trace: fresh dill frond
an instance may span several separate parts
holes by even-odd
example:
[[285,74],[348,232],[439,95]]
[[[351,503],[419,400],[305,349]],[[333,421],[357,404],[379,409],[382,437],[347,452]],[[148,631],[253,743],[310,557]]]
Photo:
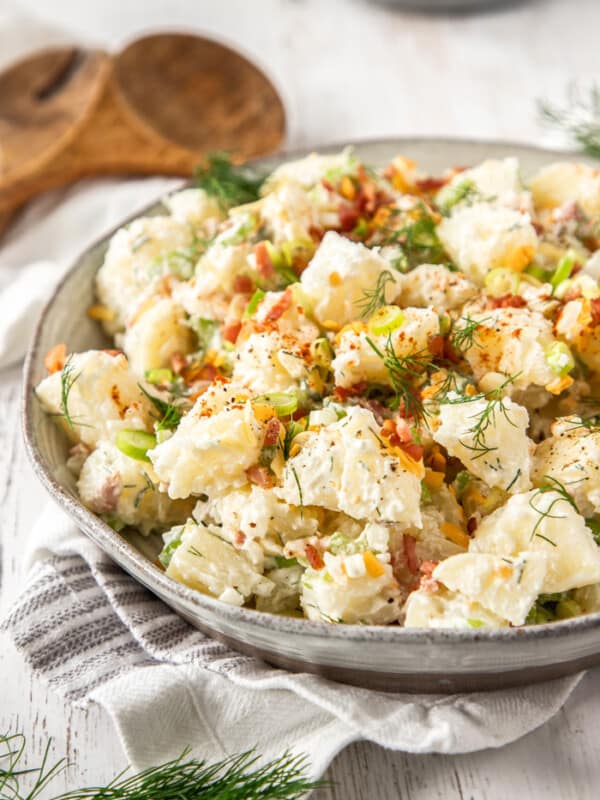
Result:
[[[286,752],[279,758],[258,767],[258,757],[253,751],[226,758],[214,764],[189,757],[189,748],[178,758],[125,778],[126,771],[119,774],[105,787],[89,787],[68,791],[54,798],[54,800],[152,800],[299,800],[312,790],[326,786],[326,782],[309,780],[305,777],[306,759]],[[19,767],[27,744],[23,734],[0,734],[0,799],[5,800],[35,800],[67,765],[66,760],[62,759],[52,766],[48,766],[51,743],[49,739],[40,767],[26,769]],[[35,781],[33,787],[25,794],[21,785],[24,779]]]
[[395,279],[392,273],[388,270],[383,270],[378,277],[374,288],[369,290],[364,290],[363,297],[357,304],[360,310],[360,317],[364,319],[368,318],[374,314],[378,309],[386,304],[386,288],[388,283],[395,284]]
[[[566,515],[560,514],[552,513],[556,505],[562,501],[566,502],[579,514],[579,509],[574,499],[570,494],[564,484],[552,476],[544,474],[543,479],[544,482],[530,499],[529,504],[532,509],[540,515],[533,528],[530,539],[537,537],[543,539],[556,548],[557,544],[539,532],[539,529],[545,519],[564,519]],[[543,510],[536,506],[535,501],[540,497],[550,492],[554,492],[560,495],[552,500],[547,509]]]
[[156,424],[157,431],[164,430],[174,430],[179,424],[183,415],[182,410],[177,406],[151,394],[138,384],[141,391],[154,406],[159,413],[160,417]]
[[455,206],[467,200],[472,201],[479,195],[476,185],[472,180],[465,178],[450,189],[445,194],[444,200],[438,206],[442,214],[447,216]]
[[133,502],[134,508],[138,508],[141,503],[143,498],[148,491],[156,491],[157,487],[145,471],[144,470],[143,475],[145,485],[137,493],[135,497]]
[[600,431],[600,412],[596,412],[586,417],[581,417],[576,421],[569,420],[570,425],[569,432],[580,429],[586,429],[590,433],[595,433]]
[[402,271],[407,271],[423,263],[435,264],[444,262],[447,258],[446,254],[437,234],[435,221],[427,207],[422,202],[417,209],[420,216],[395,230],[384,226],[381,231],[385,236],[377,243],[382,246],[399,245],[403,251],[398,267]]
[[68,408],[69,397],[73,386],[79,378],[81,373],[74,374],[74,366],[72,362],[72,355],[70,355],[67,360],[61,372],[60,381],[61,379],[61,399],[60,403],[61,413],[71,431],[74,429],[74,422]]
[[412,384],[411,380],[420,379],[426,370],[430,359],[430,354],[426,350],[405,356],[397,355],[394,349],[391,333],[387,338],[384,352],[379,348],[370,337],[366,337],[366,341],[383,363],[388,372],[390,382],[395,394],[392,408],[397,409],[402,406],[406,416],[414,418],[415,422],[425,421],[429,413],[422,403],[419,392]]
[[496,414],[502,414],[511,426],[516,426],[510,416],[507,408],[504,404],[504,389],[517,379],[520,373],[510,376],[497,387],[488,393],[480,393],[470,396],[464,394],[452,397],[447,396],[439,402],[450,405],[470,403],[482,400],[486,400],[486,405],[481,412],[475,414],[470,418],[474,420],[473,425],[467,431],[473,436],[473,442],[469,443],[459,440],[464,447],[474,453],[473,460],[478,459],[499,448],[488,446],[486,439],[487,431],[496,424]]
[[247,168],[233,165],[228,154],[221,152],[208,154],[206,167],[201,165],[195,171],[195,181],[197,186],[216,198],[223,209],[226,210],[232,207],[256,201],[259,197],[259,191],[265,179],[265,175],[259,175]]
[[583,148],[586,153],[595,157],[600,157],[600,86],[594,83],[588,89],[583,89],[576,83],[571,83],[568,88],[565,105],[561,106],[550,103],[545,100],[538,100],[538,108],[540,119],[545,125],[558,129],[564,133],[574,142]]
[[481,348],[481,344],[477,340],[477,333],[479,328],[482,324],[490,319],[489,317],[479,320],[475,320],[467,316],[461,318],[456,322],[465,322],[464,326],[453,329],[450,335],[450,343],[455,351],[461,355],[473,347]]
[[294,477],[298,492],[299,498],[299,504],[301,512],[301,517],[303,517],[304,505],[302,488],[295,467],[291,465],[291,469]]

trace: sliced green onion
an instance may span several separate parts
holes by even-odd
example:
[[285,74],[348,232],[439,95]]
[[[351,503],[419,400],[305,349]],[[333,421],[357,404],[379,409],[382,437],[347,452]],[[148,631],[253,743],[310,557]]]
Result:
[[171,384],[174,380],[173,372],[167,368],[157,368],[155,369],[147,370],[145,373],[145,377],[148,382],[154,385],[160,385]]
[[151,461],[147,455],[147,451],[154,448],[157,444],[156,435],[141,430],[124,429],[118,432],[115,441],[119,450],[129,457],[137,460],[146,461]]
[[369,230],[369,226],[367,220],[361,217],[352,231],[352,234],[360,238],[364,237],[368,234]]
[[485,624],[482,620],[470,618],[467,618],[467,622],[471,628],[479,628],[484,626]]
[[484,283],[487,294],[493,297],[501,297],[507,294],[516,294],[518,290],[521,278],[520,274],[512,270],[505,268],[496,268],[487,273]]
[[175,552],[181,544],[181,535],[183,531],[183,526],[181,526],[173,530],[174,535],[170,539],[164,546],[158,557],[158,559],[165,569],[167,569]]
[[274,558],[277,569],[281,569],[288,568],[298,566],[298,562],[297,558],[286,558],[282,556],[276,555]]
[[452,321],[451,317],[447,314],[441,314],[439,317],[439,327],[440,335],[444,336],[448,334],[450,330],[452,325]]
[[405,317],[401,309],[396,306],[383,306],[374,313],[371,317],[368,324],[369,330],[375,335],[382,335],[391,333],[394,330],[402,326],[405,320]]
[[524,274],[528,275],[544,283],[549,281],[550,277],[550,273],[546,270],[540,266],[536,264],[531,264],[524,270]]
[[324,337],[319,337],[312,342],[310,346],[310,352],[314,363],[318,366],[326,368],[329,368],[334,354],[330,343],[328,339]]
[[259,305],[265,296],[265,292],[261,289],[256,289],[249,302],[244,313],[244,317],[247,318],[253,316],[257,309]]
[[560,377],[567,375],[575,366],[575,361],[569,347],[563,342],[557,341],[548,348],[545,353],[545,358],[547,363],[553,372]]
[[296,394],[291,394],[276,392],[259,396],[253,399],[253,403],[272,405],[279,417],[286,416],[294,413],[298,408],[298,398]]
[[566,255],[560,260],[550,280],[553,290],[553,294],[559,285],[569,278],[575,264],[575,258],[572,251],[568,251]]
[[338,421],[337,413],[334,408],[328,407],[323,407],[325,408],[312,410],[309,414],[309,426],[319,426],[332,424]]
[[574,599],[565,598],[557,604],[555,612],[558,619],[565,619],[581,615],[582,613],[582,608]]
[[460,499],[466,488],[471,483],[472,477],[468,471],[462,470],[456,475],[455,482],[455,488],[458,499]]

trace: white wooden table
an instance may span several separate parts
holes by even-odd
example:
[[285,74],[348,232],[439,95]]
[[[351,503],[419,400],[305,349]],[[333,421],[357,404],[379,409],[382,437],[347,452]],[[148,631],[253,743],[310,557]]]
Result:
[[[535,116],[534,98],[544,95],[560,99],[568,80],[598,78],[597,38],[600,27],[600,4],[595,0],[532,0],[490,13],[460,17],[424,16],[361,0],[143,0],[104,0],[94,3],[65,0],[21,0],[20,6],[82,37],[116,45],[149,28],[194,28],[230,41],[248,53],[274,77],[283,95],[289,113],[289,146],[297,146],[362,137],[400,134],[459,135],[532,141],[542,140]],[[600,674],[598,670],[588,674],[563,709],[550,723],[506,748],[456,757],[394,753],[364,743],[350,747],[337,758],[327,775],[336,786],[319,794],[320,800],[362,799],[445,800],[504,800],[518,796],[534,800],[590,800],[600,795]],[[95,707],[86,712],[68,707],[33,678],[9,642],[0,641],[0,730],[22,730],[28,733],[30,762],[34,762],[52,735],[56,757],[65,755],[75,764],[54,786],[57,792],[68,786],[105,782],[126,764],[108,718]],[[0,605],[5,607],[20,585],[20,558],[31,524],[44,499],[23,454],[18,417],[19,374],[15,368],[0,374],[0,515],[2,587]],[[0,35],[4,2],[0,0]],[[40,242],[39,257],[44,256],[44,242]]]

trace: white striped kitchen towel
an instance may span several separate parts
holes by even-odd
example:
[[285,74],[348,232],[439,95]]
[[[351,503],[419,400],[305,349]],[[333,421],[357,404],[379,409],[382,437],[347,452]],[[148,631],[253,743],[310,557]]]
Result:
[[1,624],[37,674],[74,704],[101,703],[112,717],[131,763],[138,769],[178,755],[189,745],[201,757],[212,759],[254,748],[268,759],[288,748],[309,755],[312,776],[320,776],[338,751],[352,741],[366,739],[392,749],[414,752],[458,753],[499,746],[516,739],[540,725],[557,712],[580,679],[579,675],[535,686],[491,693],[438,696],[391,694],[346,686],[307,674],[291,674],[235,652],[198,632],[118,567],[81,533],[57,507],[49,506],[32,532],[28,558],[30,569],[25,588]]

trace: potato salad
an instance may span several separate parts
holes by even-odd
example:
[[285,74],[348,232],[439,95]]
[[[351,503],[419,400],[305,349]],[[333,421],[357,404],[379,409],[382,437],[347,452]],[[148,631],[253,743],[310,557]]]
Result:
[[60,342],[46,356],[47,375],[36,388],[37,399],[70,439],[69,459],[82,503],[118,532],[130,528],[163,542],[157,565],[175,580],[229,604],[336,624],[476,629],[539,624],[600,610],[600,171],[579,163],[554,163],[527,177],[514,157],[428,174],[403,155],[383,167],[364,164],[349,149],[335,155],[311,155],[261,175],[215,154],[197,174],[195,184],[164,199],[164,213],[136,219],[113,235],[96,278],[96,303],[87,311],[111,339],[107,349],[75,353]]

